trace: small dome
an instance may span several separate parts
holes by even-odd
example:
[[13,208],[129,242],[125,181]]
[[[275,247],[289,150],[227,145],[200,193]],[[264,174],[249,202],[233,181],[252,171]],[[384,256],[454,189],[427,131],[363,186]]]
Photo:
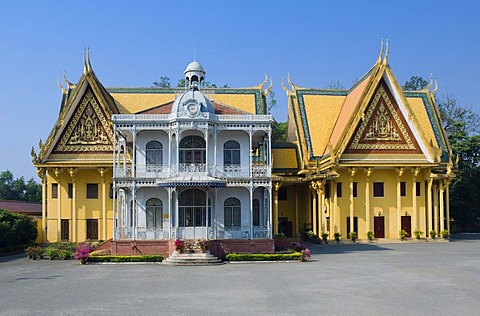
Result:
[[204,69],[201,65],[201,64],[196,61],[193,61],[187,66],[184,72],[186,75],[188,71],[189,72],[203,72],[204,74],[206,73]]
[[179,116],[195,117],[200,115],[203,112],[207,112],[215,115],[214,107],[212,103],[204,94],[197,90],[192,89],[192,90],[187,91],[177,98],[174,102],[171,111],[172,114],[175,113]]

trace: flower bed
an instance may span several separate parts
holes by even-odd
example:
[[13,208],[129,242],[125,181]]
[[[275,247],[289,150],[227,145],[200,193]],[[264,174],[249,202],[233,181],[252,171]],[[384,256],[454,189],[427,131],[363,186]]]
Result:
[[283,261],[296,260],[300,260],[302,256],[300,252],[294,252],[292,253],[273,253],[259,254],[237,253],[231,253],[226,255],[225,258],[226,261]]

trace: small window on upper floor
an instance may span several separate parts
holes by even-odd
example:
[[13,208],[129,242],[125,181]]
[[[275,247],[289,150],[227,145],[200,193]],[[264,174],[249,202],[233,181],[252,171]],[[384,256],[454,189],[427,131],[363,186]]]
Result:
[[58,183],[52,183],[51,188],[51,192],[52,190],[51,195],[52,199],[57,199],[58,197]]
[[374,182],[373,185],[373,196],[376,197],[384,197],[384,183],[382,182]]
[[358,184],[357,182],[353,182],[353,197],[357,197],[358,195]]
[[416,182],[416,196],[421,196],[421,184],[420,182]]
[[406,182],[400,182],[400,195],[402,196],[406,196]]
[[336,194],[337,192],[337,197],[342,197],[342,182],[337,182],[336,191],[337,191]]
[[86,195],[87,199],[98,199],[98,184],[96,183],[87,183],[87,190]]
[[240,165],[240,146],[238,142],[234,141],[230,140],[232,141],[227,141],[224,145],[224,165],[228,166],[229,165]]

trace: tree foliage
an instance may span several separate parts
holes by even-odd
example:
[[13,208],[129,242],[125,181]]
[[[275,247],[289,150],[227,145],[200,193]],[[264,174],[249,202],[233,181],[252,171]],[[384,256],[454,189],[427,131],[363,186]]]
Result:
[[159,81],[153,83],[153,87],[167,88],[171,86],[170,79],[170,78],[165,76],[161,76]]
[[428,84],[429,83],[420,76],[411,76],[411,78],[406,82],[402,88],[406,91],[418,91],[424,89]]
[[12,213],[2,209],[0,209],[0,248],[8,247],[18,245],[26,244],[35,240],[37,237],[38,232],[36,223],[34,219],[24,214]]
[[13,200],[33,202],[41,202],[42,194],[42,187],[32,178],[25,183],[23,176],[14,180],[13,174],[9,170],[5,170],[7,171],[0,172],[0,200]]
[[288,123],[286,122],[278,122],[274,121],[272,124],[272,143],[282,143],[287,142],[288,130]]

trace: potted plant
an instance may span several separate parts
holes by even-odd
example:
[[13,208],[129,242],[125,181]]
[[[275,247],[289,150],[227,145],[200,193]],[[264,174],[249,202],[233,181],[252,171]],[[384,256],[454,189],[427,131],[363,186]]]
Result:
[[301,254],[300,261],[303,262],[307,259],[311,257],[311,253],[309,249],[307,248],[302,250],[301,249],[300,254]]
[[436,237],[436,231],[435,230],[431,230],[429,233],[430,237],[433,239],[437,238]]
[[329,232],[325,232],[321,234],[322,238],[322,240],[326,245],[328,242]]
[[204,239],[200,239],[196,241],[196,248],[198,248],[199,249],[201,253],[205,253],[206,249],[206,248],[208,245],[208,240]]
[[353,242],[355,243],[357,239],[357,233],[352,231],[352,232],[349,233],[349,236],[352,241]]
[[195,242],[192,240],[185,240],[184,242],[184,246],[183,250],[187,253],[193,253],[195,250]]
[[399,234],[402,241],[404,241],[406,237],[407,235],[408,237],[408,232],[407,234],[406,230],[403,229],[399,231]]
[[370,242],[371,241],[374,239],[374,232],[372,231],[368,231],[367,234],[367,238]]
[[27,254],[28,258],[35,260],[38,258],[40,258],[43,252],[43,249],[39,246],[31,246],[27,248],[26,247],[25,251]]
[[449,237],[449,235],[448,230],[442,230],[439,234],[439,236],[443,238],[444,239],[448,239]]
[[184,246],[184,242],[182,240],[178,239],[176,239],[175,242],[175,248],[176,250],[179,254],[183,252]]
[[334,239],[338,244],[340,241],[341,234],[339,232],[335,232],[337,233],[334,233]]
[[418,240],[420,240],[422,235],[423,235],[423,232],[419,230],[414,230],[413,235],[414,233],[415,238]]

